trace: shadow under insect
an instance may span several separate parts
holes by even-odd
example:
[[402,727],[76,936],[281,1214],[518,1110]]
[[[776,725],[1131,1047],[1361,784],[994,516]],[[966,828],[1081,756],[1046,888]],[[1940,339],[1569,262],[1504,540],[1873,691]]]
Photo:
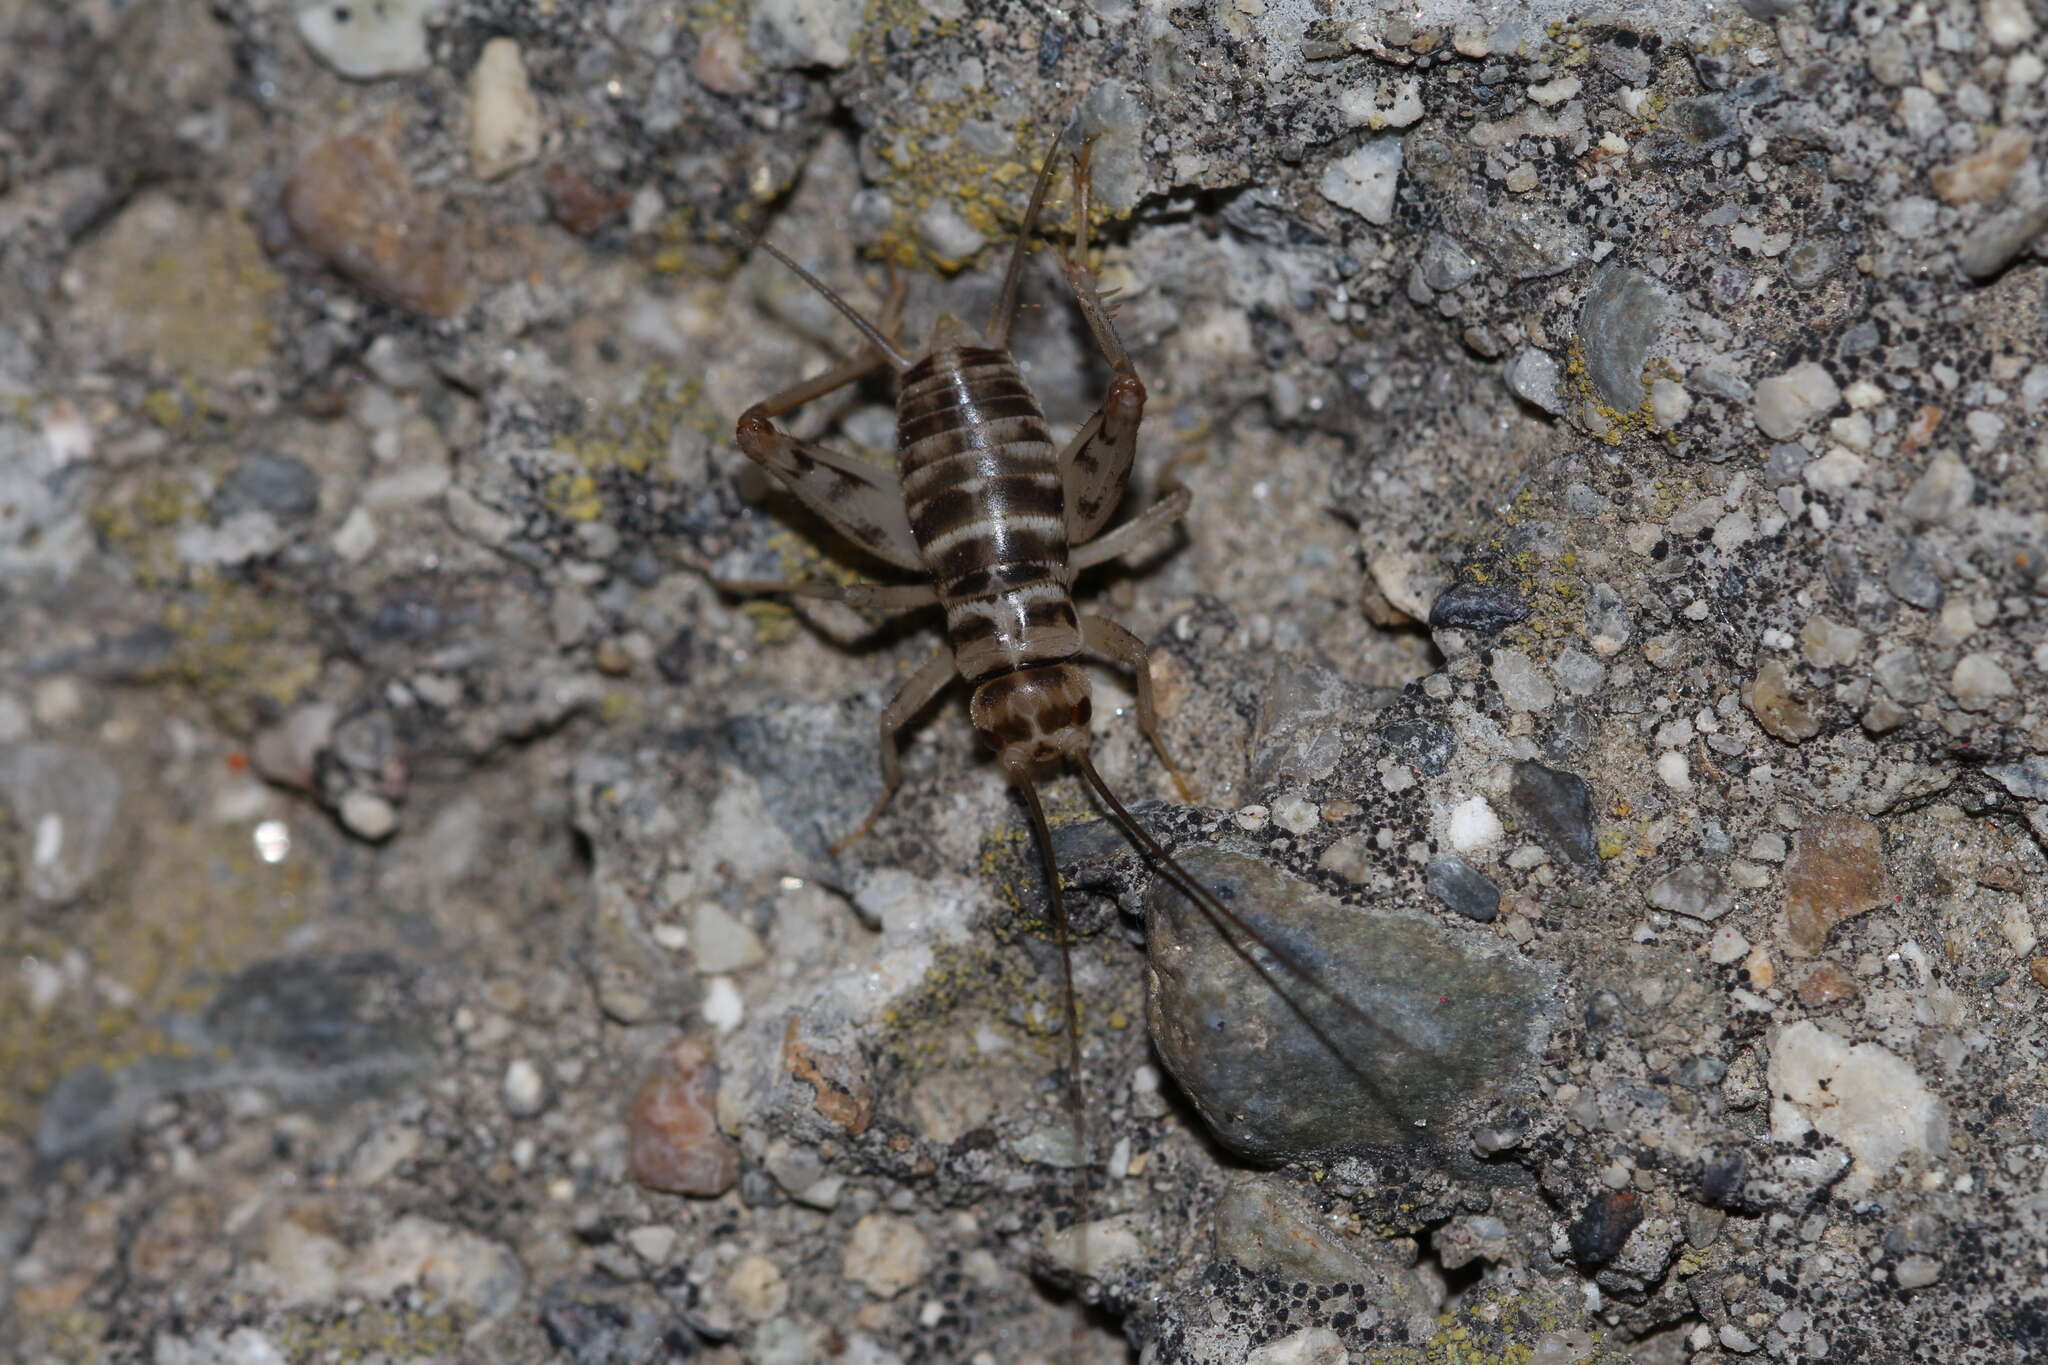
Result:
[[1523,1085],[1550,1028],[1555,977],[1488,933],[1409,910],[1349,905],[1250,856],[1215,847],[1184,850],[1178,860],[1229,912],[1222,918],[1160,877],[1146,897],[1148,1024],[1162,1059],[1219,1141],[1239,1156],[1268,1162],[1371,1145],[1443,1144],[1462,1140],[1458,1128]]

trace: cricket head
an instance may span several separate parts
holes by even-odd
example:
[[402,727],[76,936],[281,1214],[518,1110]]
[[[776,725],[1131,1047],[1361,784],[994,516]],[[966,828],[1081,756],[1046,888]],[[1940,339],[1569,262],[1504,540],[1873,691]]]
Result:
[[1018,670],[989,679],[978,686],[972,698],[971,715],[976,730],[995,752],[1007,776],[1027,785],[1037,770],[1059,760],[1082,758],[1089,748],[1091,707],[1090,686],[1085,672],[1078,664],[1062,663]]

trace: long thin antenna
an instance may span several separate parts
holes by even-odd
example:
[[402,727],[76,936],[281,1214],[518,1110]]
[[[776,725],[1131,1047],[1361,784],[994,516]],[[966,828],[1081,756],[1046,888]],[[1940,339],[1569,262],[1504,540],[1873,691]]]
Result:
[[857,328],[871,345],[884,355],[898,371],[909,369],[911,362],[898,351],[892,341],[876,326],[837,293],[772,243],[763,238],[757,244],[820,294]]
[[1082,1080],[1078,1012],[1071,955],[1069,923],[1049,828],[1034,785],[1027,780],[1019,782],[1043,865],[1062,968],[1069,1075],[1068,1098],[1075,1131],[1078,1164],[1083,1173],[1083,1185],[1085,1193],[1088,1156],[1087,1134],[1081,1092]]
[[1126,832],[1155,863],[1172,884],[1202,911],[1235,951],[1286,1003],[1333,1056],[1392,1107],[1384,1089],[1344,1053],[1322,1025],[1275,979],[1271,970],[1247,945],[1256,945],[1274,958],[1289,973],[1312,986],[1374,1035],[1411,1057],[1424,1055],[1422,1051],[1326,982],[1301,956],[1264,936],[1187,871],[1122,804],[1096,770],[1084,752],[1073,757],[1086,782]]
[[1024,266],[1031,249],[1031,240],[1058,158],[1059,148],[1065,138],[1069,118],[1063,114],[1060,128],[1046,154],[1018,233],[985,333],[991,345],[998,348],[1007,347],[1011,327],[1014,321]]

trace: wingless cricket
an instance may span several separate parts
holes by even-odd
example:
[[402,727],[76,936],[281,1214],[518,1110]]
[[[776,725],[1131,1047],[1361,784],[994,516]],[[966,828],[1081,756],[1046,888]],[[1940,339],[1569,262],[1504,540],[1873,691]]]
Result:
[[[1089,145],[1073,156],[1072,230],[1059,263],[1112,376],[1106,397],[1064,448],[1055,450],[1043,412],[1008,350],[1029,246],[1059,157],[1050,154],[1040,170],[988,322],[979,337],[951,314],[937,319],[924,354],[913,359],[897,345],[903,291],[893,290],[878,326],[771,243],[760,245],[832,304],[866,338],[867,353],[751,406],[737,421],[737,444],[819,516],[883,561],[924,576],[913,584],[722,581],[718,586],[741,593],[786,593],[886,609],[944,607],[950,645],[911,676],[880,714],[882,794],[862,824],[834,846],[836,853],[877,820],[901,781],[896,733],[957,677],[973,686],[971,720],[1024,801],[1043,864],[1063,973],[1070,1104],[1082,1168],[1089,1165],[1068,923],[1051,839],[1034,782],[1061,761],[1072,765],[1129,837],[1269,982],[1273,976],[1252,947],[1314,985],[1316,977],[1291,953],[1265,940],[1178,864],[1113,794],[1090,760],[1090,683],[1078,660],[1091,654],[1131,668],[1137,681],[1137,723],[1178,783],[1179,775],[1159,736],[1148,652],[1138,637],[1108,617],[1078,614],[1070,592],[1077,573],[1148,543],[1186,514],[1190,494],[1172,483],[1146,511],[1105,535],[1102,530],[1124,494],[1147,392],[1117,335],[1089,264]],[[897,374],[898,474],[793,438],[771,419],[886,367]]]

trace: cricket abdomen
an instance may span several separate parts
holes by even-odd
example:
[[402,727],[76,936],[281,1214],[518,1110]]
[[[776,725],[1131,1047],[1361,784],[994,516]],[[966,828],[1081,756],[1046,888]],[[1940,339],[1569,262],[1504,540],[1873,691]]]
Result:
[[1082,637],[1069,592],[1064,497],[1054,450],[1042,411],[1007,351],[972,345],[940,346],[903,374],[899,388],[898,431],[902,487],[914,538],[941,595],[958,672],[972,684],[1006,673],[1072,659],[1082,651]]

